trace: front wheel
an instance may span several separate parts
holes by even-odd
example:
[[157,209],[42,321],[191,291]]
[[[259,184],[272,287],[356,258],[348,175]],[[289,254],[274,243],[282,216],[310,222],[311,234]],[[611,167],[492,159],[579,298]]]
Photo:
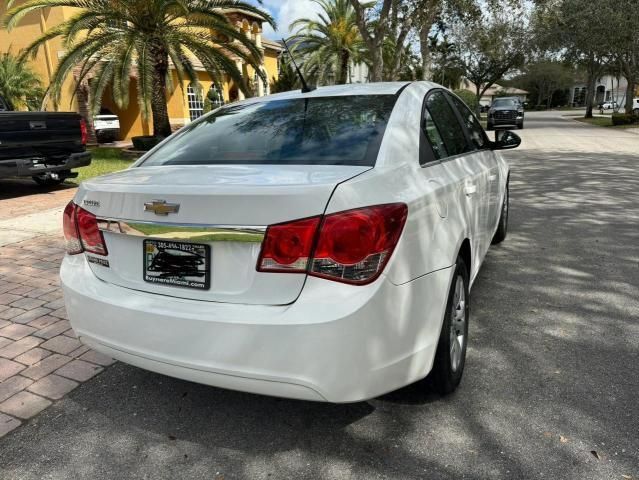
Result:
[[468,334],[469,312],[470,299],[469,294],[469,275],[464,261],[460,256],[456,262],[453,279],[448,297],[445,315],[432,371],[429,375],[432,379],[434,388],[443,395],[449,394],[455,391],[461,380],[465,364]]
[[507,183],[504,195],[504,199],[501,210],[500,214],[499,223],[496,231],[492,240],[492,244],[497,244],[502,242],[506,238],[507,234],[508,221],[509,207],[509,187]]

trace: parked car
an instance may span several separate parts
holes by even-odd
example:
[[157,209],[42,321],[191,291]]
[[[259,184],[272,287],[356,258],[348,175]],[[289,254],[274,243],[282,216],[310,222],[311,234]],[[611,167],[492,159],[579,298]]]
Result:
[[10,103],[0,98],[0,178],[15,177],[30,177],[40,185],[47,186],[59,184],[67,178],[77,177],[78,173],[71,170],[91,164],[91,154],[86,150],[87,130],[84,120],[78,113],[36,112],[13,112]]
[[635,115],[639,115],[639,98],[634,98],[633,101],[633,112]]
[[85,181],[63,213],[67,251],[60,272],[70,322],[82,342],[114,358],[155,372],[219,387],[292,398],[334,402],[352,402],[375,397],[429,376],[440,393],[452,393],[462,378],[468,341],[470,291],[490,244],[502,242],[507,235],[509,167],[498,151],[520,145],[516,134],[501,130],[491,142],[470,109],[451,92],[427,81],[327,86],[308,93],[290,92],[233,103],[196,120],[146,154],[128,170]]
[[600,110],[605,110],[612,109],[616,110],[620,107],[616,101],[605,101],[599,105]]
[[99,114],[94,117],[94,129],[96,134],[96,138],[99,143],[109,143],[119,139],[120,135],[120,126],[119,117],[111,112],[110,110],[104,108],[101,109]]
[[524,109],[523,105],[518,97],[502,97],[494,100],[488,112],[487,125],[487,130],[493,130],[497,127],[516,127],[519,129],[524,129]]

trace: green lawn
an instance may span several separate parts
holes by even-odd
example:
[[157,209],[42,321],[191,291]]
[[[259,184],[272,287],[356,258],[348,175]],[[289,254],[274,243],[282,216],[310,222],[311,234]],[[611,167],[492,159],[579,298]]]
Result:
[[135,160],[128,157],[123,154],[121,149],[113,148],[96,147],[90,149],[92,156],[92,160],[91,165],[77,169],[79,175],[77,178],[67,179],[66,182],[78,184],[81,182],[90,178],[125,169],[132,164]]
[[623,125],[613,125],[611,117],[596,117],[590,118],[576,117],[572,117],[573,119],[583,123],[587,123],[593,125],[602,127],[619,128],[623,129],[628,128],[639,128],[639,124]]

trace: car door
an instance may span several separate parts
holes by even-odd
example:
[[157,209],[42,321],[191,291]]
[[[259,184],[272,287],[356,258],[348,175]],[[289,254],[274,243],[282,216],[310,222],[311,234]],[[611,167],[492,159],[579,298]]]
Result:
[[471,278],[475,275],[485,252],[485,227],[482,223],[484,215],[487,173],[482,162],[478,161],[479,153],[471,146],[468,135],[461,123],[459,115],[443,90],[433,90],[426,95],[422,127],[435,159],[439,162],[441,183],[452,187],[451,197],[448,201],[447,214],[451,222],[459,221],[464,224],[470,238],[473,256]]
[[474,161],[478,162],[485,171],[486,183],[486,195],[482,211],[485,215],[483,221],[485,248],[486,252],[491,243],[501,213],[500,190],[503,182],[501,177],[502,173],[496,155],[490,148],[490,142],[479,121],[469,108],[457,97],[446,92],[460,115],[464,126],[469,135],[472,146],[475,152]]

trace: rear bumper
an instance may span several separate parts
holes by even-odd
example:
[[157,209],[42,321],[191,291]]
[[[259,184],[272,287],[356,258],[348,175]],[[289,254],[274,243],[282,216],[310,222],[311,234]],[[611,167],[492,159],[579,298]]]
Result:
[[97,129],[95,130],[97,138],[111,138],[115,139],[119,137],[120,135],[120,129],[118,128],[105,128],[101,129]]
[[0,177],[23,176],[29,177],[39,175],[50,172],[57,172],[90,165],[91,161],[91,153],[86,151],[72,154],[62,162],[48,163],[46,159],[40,158],[24,158],[5,160],[0,160]]
[[435,272],[398,287],[383,277],[369,286],[353,287],[310,277],[300,297],[294,304],[283,306],[266,306],[227,304],[180,299],[130,290],[100,281],[90,270],[83,254],[64,258],[61,270],[61,279],[70,322],[81,340],[97,350],[130,364],[159,373],[214,386],[262,394],[317,401],[352,402],[371,398],[396,389],[424,377],[430,371],[439,336],[452,268]]

